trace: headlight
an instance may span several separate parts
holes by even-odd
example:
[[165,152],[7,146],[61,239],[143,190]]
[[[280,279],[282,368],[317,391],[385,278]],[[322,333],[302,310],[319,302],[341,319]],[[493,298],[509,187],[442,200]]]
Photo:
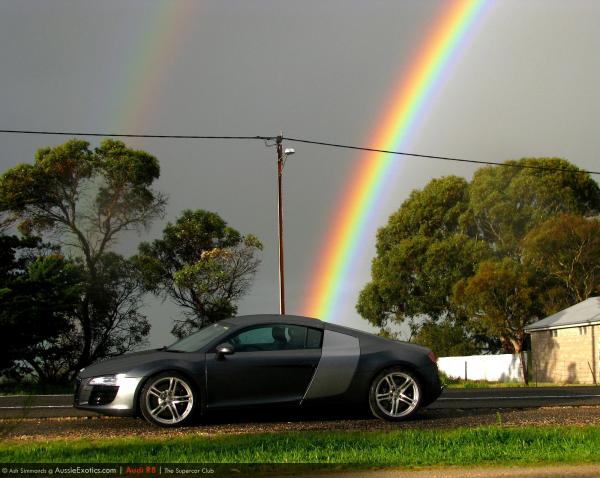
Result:
[[125,374],[118,374],[114,375],[110,375],[95,377],[90,380],[89,385],[107,385],[114,386],[119,385],[119,380],[125,376]]

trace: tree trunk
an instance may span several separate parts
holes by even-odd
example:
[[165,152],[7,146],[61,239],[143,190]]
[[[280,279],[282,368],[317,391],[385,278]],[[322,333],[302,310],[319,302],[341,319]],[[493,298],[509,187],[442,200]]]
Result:
[[[80,318],[81,322],[83,339],[83,348],[77,366],[76,371],[90,364],[92,357],[93,330],[91,313],[95,313],[95,304],[91,304],[91,300],[95,299],[94,290],[97,284],[97,275],[95,259],[86,254],[86,265],[88,269],[89,279],[89,283],[85,292],[85,296],[83,301]],[[94,307],[94,311],[92,311],[90,306]]]
[[75,374],[82,368],[90,364],[89,363],[91,354],[92,330],[90,317],[89,296],[89,291],[86,291],[86,296],[83,301],[80,317],[82,330],[83,347],[82,349],[76,365]]
[[522,341],[513,340],[512,342],[515,350],[515,353],[519,355],[520,367],[525,385],[529,384],[528,376],[527,363]]
[[47,385],[49,381],[48,378],[43,370],[35,361],[35,357],[31,358],[24,359],[35,371],[38,375],[38,383],[42,384],[43,385]]
[[525,385],[529,385],[528,373],[528,369],[525,351],[521,350],[520,353],[520,359],[523,376],[524,381]]

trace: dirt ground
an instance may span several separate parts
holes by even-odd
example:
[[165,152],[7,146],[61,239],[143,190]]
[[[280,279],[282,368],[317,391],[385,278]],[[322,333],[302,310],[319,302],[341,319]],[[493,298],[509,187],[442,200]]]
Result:
[[600,474],[600,465],[559,465],[557,466],[522,467],[464,468],[460,467],[444,468],[431,468],[420,470],[372,470],[357,472],[333,473],[318,475],[304,475],[303,478],[427,478],[598,478]]
[[1,419],[0,424],[0,439],[7,440],[104,438],[134,436],[161,437],[192,435],[208,436],[219,434],[238,434],[268,432],[305,431],[387,431],[401,429],[442,429],[488,425],[518,426],[529,425],[583,425],[587,424],[600,425],[600,407],[559,407],[516,409],[462,409],[444,410],[426,409],[420,412],[413,420],[396,423],[390,423],[354,414],[334,417],[330,415],[289,415],[217,416],[207,419],[195,426],[176,429],[164,429],[153,426],[140,419],[102,417]]

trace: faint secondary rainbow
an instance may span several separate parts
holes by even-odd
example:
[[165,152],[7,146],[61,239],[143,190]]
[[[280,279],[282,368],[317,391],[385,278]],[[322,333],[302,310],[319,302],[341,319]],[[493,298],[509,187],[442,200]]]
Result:
[[[134,30],[130,35],[130,40],[123,43],[122,48],[114,53],[114,63],[111,69],[113,73],[113,86],[109,89],[104,114],[98,118],[106,123],[98,126],[120,132],[145,132],[159,112],[159,106],[163,93],[168,86],[169,79],[180,56],[180,49],[187,36],[185,33],[187,24],[193,18],[197,8],[184,2],[168,0],[158,0],[140,5],[136,23],[131,26]],[[128,143],[136,142],[129,138]]]
[[[360,257],[359,248],[369,234],[374,234],[376,228],[366,227],[378,201],[395,166],[400,162],[399,157],[375,153],[367,153],[351,174],[351,179],[343,191],[337,209],[338,215],[329,228],[311,277],[313,281],[302,308],[302,314],[326,320],[334,320],[343,286],[352,275],[352,268]],[[417,54],[407,76],[400,78],[393,92],[386,100],[386,107],[367,145],[388,150],[395,150],[404,146],[408,137],[417,124],[436,88],[443,78],[462,42],[481,15],[488,0],[446,0],[440,17]]]

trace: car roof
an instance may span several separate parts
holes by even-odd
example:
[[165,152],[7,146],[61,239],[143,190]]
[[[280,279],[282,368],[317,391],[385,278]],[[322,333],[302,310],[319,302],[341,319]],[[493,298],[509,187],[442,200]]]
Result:
[[249,315],[239,316],[222,320],[221,323],[232,325],[237,327],[257,325],[271,323],[279,323],[291,325],[301,325],[316,328],[323,329],[324,325],[322,321],[318,319],[301,316],[291,315],[269,314],[257,314],[253,315]]

